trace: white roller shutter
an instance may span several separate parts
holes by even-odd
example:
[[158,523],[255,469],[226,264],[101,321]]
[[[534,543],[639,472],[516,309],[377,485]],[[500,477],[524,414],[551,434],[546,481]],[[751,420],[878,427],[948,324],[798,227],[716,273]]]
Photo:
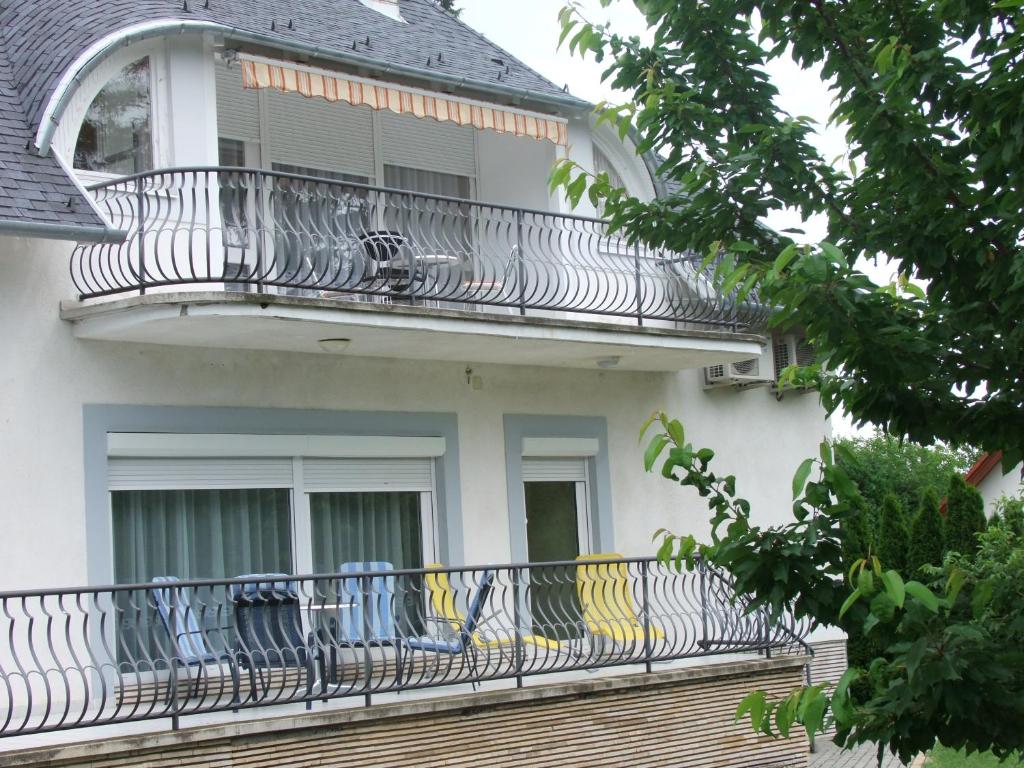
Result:
[[524,482],[547,482],[566,481],[579,482],[586,481],[586,460],[579,458],[523,458],[522,473]]
[[433,486],[432,460],[428,459],[320,459],[312,458],[303,460],[303,479],[306,492],[325,491],[374,491],[386,490],[431,491]]
[[108,463],[108,490],[185,489],[198,489],[287,488],[293,485],[292,459],[259,459],[161,458],[152,459],[140,458],[109,458]]
[[367,107],[355,107],[342,103],[331,103],[324,100],[269,90],[264,92],[267,105],[267,123],[269,136],[265,140],[269,145],[272,162],[373,178],[375,174],[375,164],[371,110]]
[[260,130],[258,91],[247,90],[242,87],[240,68],[236,66],[229,68],[226,63],[218,61],[216,65],[216,92],[218,132],[221,137],[236,139],[244,141],[260,141]]
[[380,115],[382,152],[384,164],[471,177],[476,177],[476,163],[474,129],[468,126],[458,126],[449,122],[442,123],[429,118],[420,118],[383,111]]

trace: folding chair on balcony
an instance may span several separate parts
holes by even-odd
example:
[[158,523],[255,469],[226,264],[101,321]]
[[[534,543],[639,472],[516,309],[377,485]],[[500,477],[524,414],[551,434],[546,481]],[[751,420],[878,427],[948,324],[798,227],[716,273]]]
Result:
[[635,608],[627,565],[623,562],[587,562],[621,559],[623,555],[612,553],[579,556],[576,577],[577,592],[586,626],[592,636],[609,639],[615,645],[626,647],[648,641],[665,640],[665,633],[659,628],[649,624],[647,632]]
[[[465,614],[457,608],[455,591],[451,585],[449,575],[444,572],[427,573],[425,578],[434,615],[426,617],[427,621],[439,624],[451,633],[451,639],[411,638],[406,641],[408,648],[454,655],[459,654],[464,655],[472,673],[474,690],[477,676],[476,659],[476,650],[502,649],[515,646],[517,642],[556,652],[561,651],[561,645],[555,640],[532,634],[517,636],[518,628],[501,631],[482,628],[485,622],[484,611],[494,582],[494,571],[486,570],[481,575],[480,584]],[[435,563],[426,565],[427,569],[441,569],[443,565]]]
[[224,664],[228,666],[232,684],[232,703],[239,702],[239,678],[236,654],[231,651],[215,651],[209,647],[206,634],[199,626],[192,603],[192,589],[175,586],[180,580],[175,576],[160,576],[153,579],[153,583],[167,585],[153,590],[153,599],[161,622],[171,639],[173,657],[168,658],[170,677],[169,700],[174,701],[177,695],[177,681],[176,664],[189,668],[195,667],[197,671],[192,696],[198,696],[204,675],[208,675],[207,666]]
[[[317,647],[314,633],[303,636],[300,606],[296,584],[284,574],[249,574],[237,578],[259,580],[231,586],[238,643],[236,655],[240,664],[249,673],[250,699],[255,701],[257,697],[256,680],[258,674],[265,693],[269,688],[271,670],[276,669],[298,668],[306,672],[306,708],[310,709],[314,678],[314,651]],[[322,654],[316,654],[321,670],[323,666]],[[267,681],[263,680],[263,671],[267,671]]]
[[402,642],[396,631],[395,620],[395,595],[396,577],[388,573],[394,570],[393,563],[382,561],[367,562],[345,562],[338,567],[338,574],[373,573],[369,578],[350,576],[341,579],[338,594],[337,615],[329,620],[330,675],[333,683],[337,666],[337,649],[344,648],[394,647],[396,656],[397,684],[402,684]]

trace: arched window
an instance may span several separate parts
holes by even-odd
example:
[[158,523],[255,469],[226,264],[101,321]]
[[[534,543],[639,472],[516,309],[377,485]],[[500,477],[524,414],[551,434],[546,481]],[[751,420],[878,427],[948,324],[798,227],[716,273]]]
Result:
[[[595,144],[593,148],[593,158],[594,170],[596,174],[607,173],[610,186],[628,189],[622,177],[616,169],[606,154],[600,149]],[[599,204],[598,211],[599,216],[604,216],[603,204]]]
[[150,61],[147,56],[126,67],[108,82],[97,95],[88,109],[77,139],[74,156],[74,165],[76,169],[114,174],[131,174],[153,169],[153,156],[151,118],[152,111]]

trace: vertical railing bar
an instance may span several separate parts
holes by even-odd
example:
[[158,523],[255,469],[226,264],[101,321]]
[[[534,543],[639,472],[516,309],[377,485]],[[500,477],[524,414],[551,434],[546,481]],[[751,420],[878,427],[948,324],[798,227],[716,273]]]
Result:
[[256,259],[257,293],[264,293],[264,240],[266,233],[261,225],[261,219],[265,224],[266,212],[266,201],[264,197],[263,174],[257,171],[254,175],[254,187],[256,200],[255,221]]
[[363,667],[364,675],[364,703],[368,708],[371,704],[372,657],[370,651],[370,639],[372,632],[370,612],[371,575],[365,574],[359,578],[362,603],[361,617],[362,621]]
[[144,295],[146,291],[145,232],[146,228],[144,177],[139,177],[136,181],[136,189],[139,220],[137,224],[138,245],[139,257],[139,285],[140,295]]
[[638,326],[642,327],[644,323],[642,287],[640,261],[640,245],[639,242],[634,245],[634,259],[636,302],[636,311]]
[[523,638],[524,629],[521,623],[522,621],[520,602],[520,582],[522,574],[522,568],[514,567],[511,572],[513,592],[513,630],[515,634],[515,656],[516,684],[517,688],[523,688],[523,668],[525,653]]
[[167,663],[169,674],[169,694],[171,698],[172,730],[177,731],[180,727],[177,686],[178,685],[177,672],[175,665],[179,640],[178,633],[177,603],[178,589],[172,584],[168,590],[168,609],[170,642],[168,646],[169,656]]
[[525,316],[526,312],[525,272],[523,239],[523,211],[518,209],[515,211],[516,219],[516,255],[517,277],[519,296],[519,305],[520,315]]
[[641,563],[642,597],[642,605],[644,644],[645,672],[650,673],[652,670],[652,661],[651,632],[648,576],[649,562],[644,559]]
[[707,651],[710,646],[709,639],[707,603],[707,584],[706,565],[702,559],[698,563],[698,568],[700,583],[701,616],[702,618],[702,642],[703,650]]

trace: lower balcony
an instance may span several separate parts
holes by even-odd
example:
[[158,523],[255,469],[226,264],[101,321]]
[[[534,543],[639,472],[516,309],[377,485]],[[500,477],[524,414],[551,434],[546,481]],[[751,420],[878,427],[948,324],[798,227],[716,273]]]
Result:
[[0,750],[33,735],[44,736],[74,729],[109,729],[160,720],[177,729],[181,724],[221,722],[262,716],[255,710],[291,714],[347,701],[359,704],[406,702],[433,688],[472,694],[481,687],[493,692],[541,678],[563,682],[613,668],[662,671],[695,659],[739,655],[739,661],[806,651],[807,627],[790,619],[775,623],[736,600],[727,577],[698,561],[693,571],[677,571],[651,559],[623,559],[597,555],[559,563],[395,570],[384,563],[347,563],[335,573],[310,576],[255,574],[227,580],[183,581],[169,574],[143,584],[0,594],[4,646],[0,651]]
[[80,297],[64,305],[63,315],[83,338],[215,347],[269,349],[442,360],[650,370],[676,370],[758,357],[767,310],[755,300],[741,302],[717,294],[695,257],[630,244],[610,232],[601,220],[520,209],[286,173],[234,168],[160,170],[97,185],[90,190],[114,227],[129,233],[124,242],[79,246],[72,255],[71,274]]

